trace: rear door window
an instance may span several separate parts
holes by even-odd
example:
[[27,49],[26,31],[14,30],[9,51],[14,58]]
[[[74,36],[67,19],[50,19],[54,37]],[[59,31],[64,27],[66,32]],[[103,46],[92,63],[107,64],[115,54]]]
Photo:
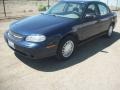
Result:
[[110,12],[109,11],[108,7],[106,7],[106,6],[102,4],[98,4],[98,6],[100,13],[101,16],[106,15]]

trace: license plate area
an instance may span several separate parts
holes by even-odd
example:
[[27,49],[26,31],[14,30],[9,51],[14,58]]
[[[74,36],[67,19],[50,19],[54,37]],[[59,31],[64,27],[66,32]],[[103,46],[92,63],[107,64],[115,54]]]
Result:
[[11,48],[15,49],[14,43],[12,41],[8,40],[8,44]]

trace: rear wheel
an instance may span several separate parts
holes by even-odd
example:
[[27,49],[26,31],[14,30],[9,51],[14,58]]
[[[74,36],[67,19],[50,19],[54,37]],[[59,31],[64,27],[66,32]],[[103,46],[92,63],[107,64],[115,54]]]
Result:
[[111,25],[110,26],[107,32],[107,36],[110,37],[112,36],[114,27],[115,26]]
[[57,58],[60,60],[66,60],[70,58],[73,54],[76,48],[76,41],[74,37],[70,36],[69,36],[65,38],[61,41],[57,51]]

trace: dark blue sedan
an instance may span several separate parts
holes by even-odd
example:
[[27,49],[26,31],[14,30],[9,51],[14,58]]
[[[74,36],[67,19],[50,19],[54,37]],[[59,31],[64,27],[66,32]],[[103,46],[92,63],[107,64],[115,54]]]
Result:
[[29,57],[35,59],[47,57],[51,56],[56,55],[58,59],[63,60],[65,60],[71,57],[76,49],[78,45],[94,37],[99,37],[97,36],[105,35],[109,37],[111,37],[116,23],[116,19],[117,15],[110,10],[108,6],[101,2],[93,1],[60,1],[55,5],[45,12],[40,14],[17,21],[11,24],[9,29],[5,34],[5,39],[7,43],[14,51],[27,57]]

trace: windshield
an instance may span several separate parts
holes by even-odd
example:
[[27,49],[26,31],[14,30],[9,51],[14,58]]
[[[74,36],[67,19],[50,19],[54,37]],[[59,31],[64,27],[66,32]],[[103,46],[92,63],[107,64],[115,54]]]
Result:
[[53,15],[62,17],[71,18],[80,18],[81,14],[82,15],[84,4],[83,3],[79,3],[65,2],[60,2],[58,3],[49,9],[45,14]]

